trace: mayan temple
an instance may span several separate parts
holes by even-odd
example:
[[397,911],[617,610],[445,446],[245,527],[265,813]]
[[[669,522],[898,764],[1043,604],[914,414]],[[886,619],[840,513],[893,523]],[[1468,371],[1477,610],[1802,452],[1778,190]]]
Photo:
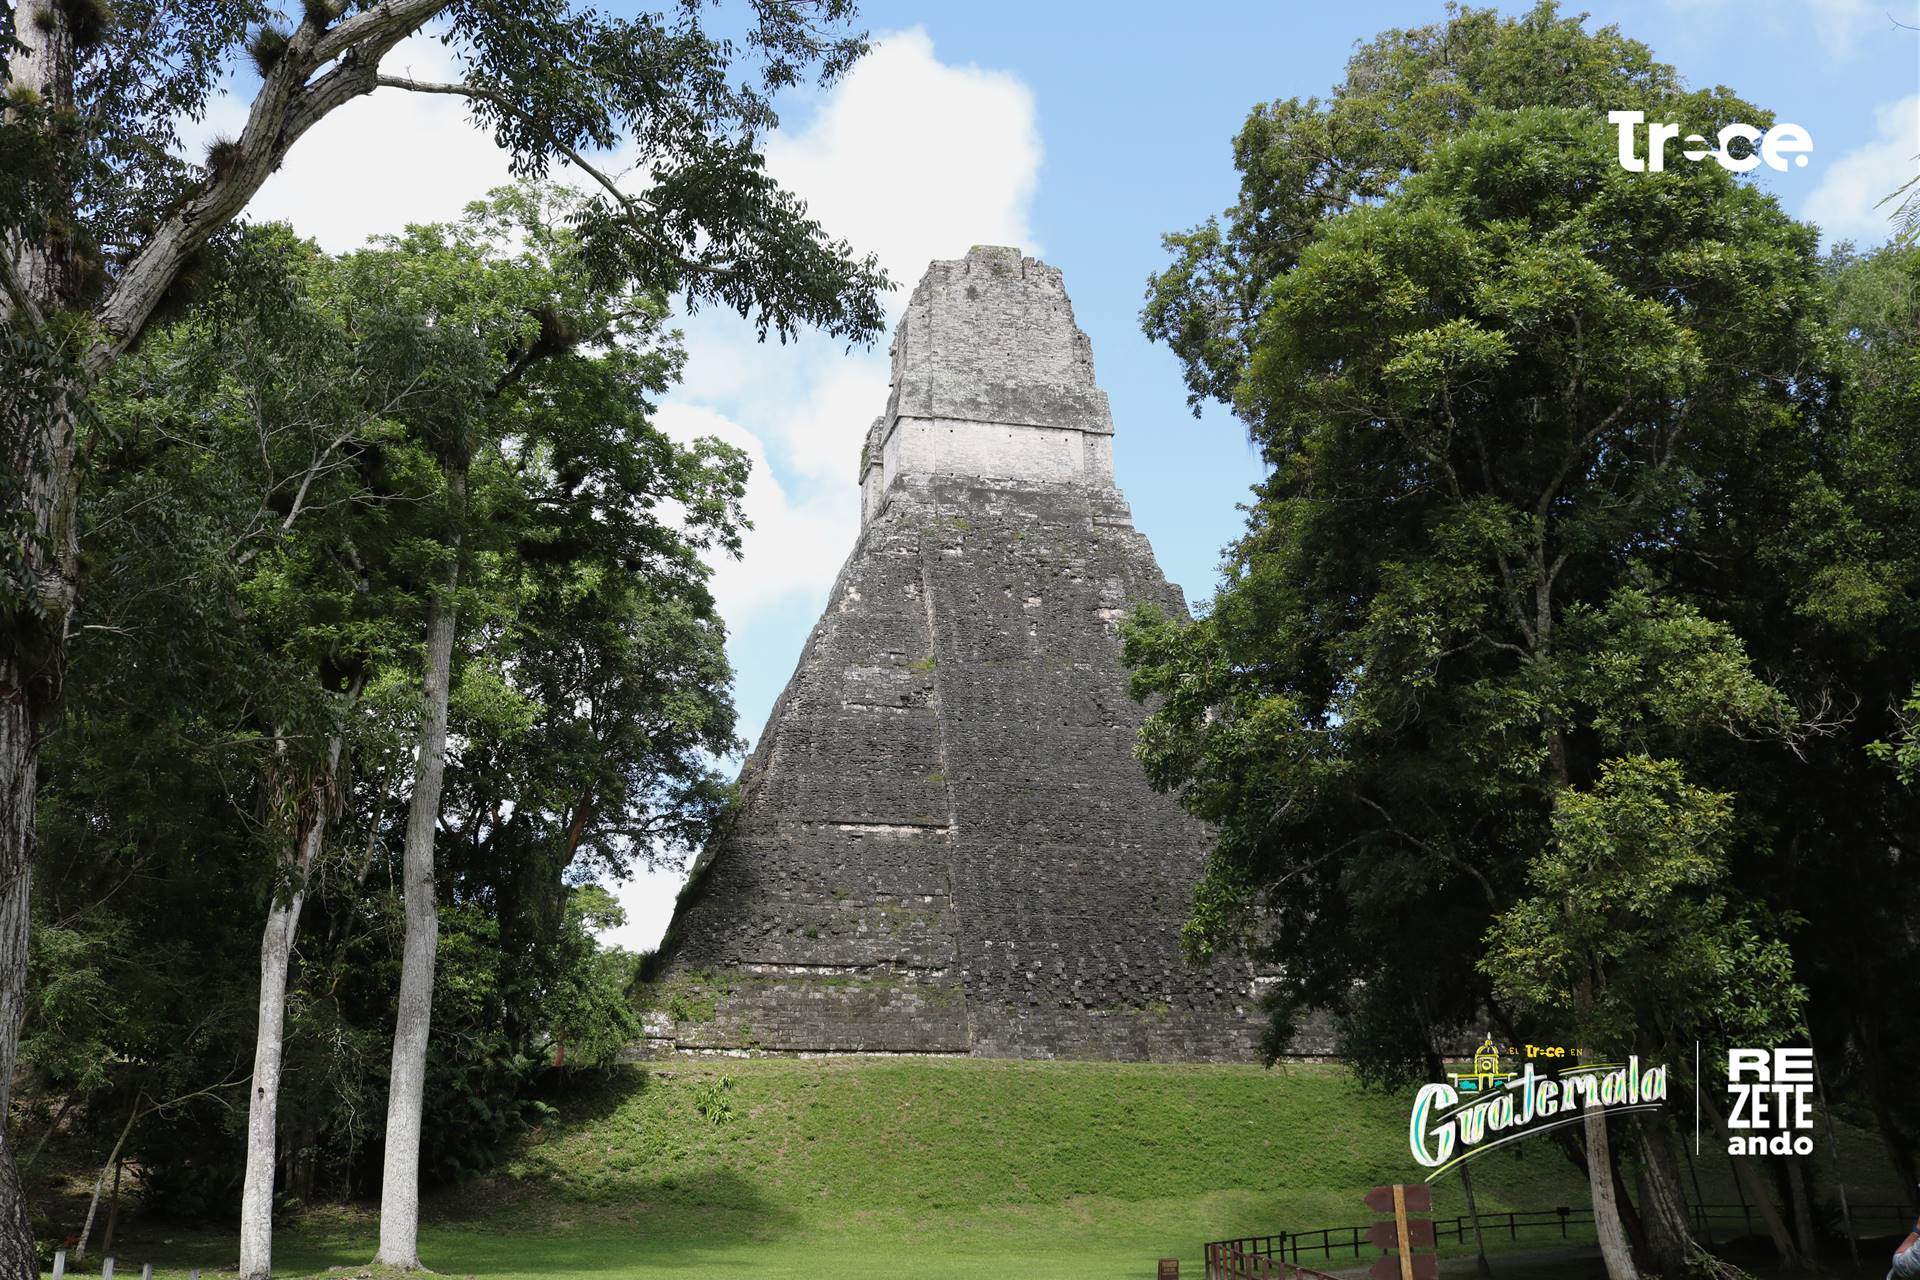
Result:
[[1182,956],[1178,936],[1209,841],[1205,829],[1149,787],[1130,750],[1145,711],[1128,696],[1118,626],[1137,603],[1184,611],[1115,484],[1110,411],[1058,270],[1007,247],[976,247],[960,260],[933,262],[912,296],[892,343],[892,392],[859,457],[863,528],[742,777],[738,821],[701,858],[663,945],[665,1008],[648,1025],[652,1047],[1171,1060],[1252,1058],[1258,1019],[1245,966],[1192,967]]

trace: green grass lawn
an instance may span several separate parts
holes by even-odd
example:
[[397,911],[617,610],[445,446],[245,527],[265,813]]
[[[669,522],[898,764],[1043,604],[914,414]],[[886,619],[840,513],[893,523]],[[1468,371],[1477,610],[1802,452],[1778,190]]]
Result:
[[[1198,1275],[1205,1239],[1366,1222],[1361,1196],[1369,1186],[1416,1177],[1406,1145],[1407,1100],[1362,1093],[1338,1066],[1178,1066],[905,1058],[768,1060],[684,1060],[627,1069],[554,1100],[558,1114],[516,1148],[498,1174],[433,1198],[421,1243],[424,1263],[443,1275],[550,1280],[554,1277],[1011,1277],[1111,1278],[1151,1275],[1156,1257],[1180,1256],[1185,1274]],[[1545,1139],[1486,1154],[1473,1165],[1481,1212],[1586,1205],[1585,1181]],[[276,1274],[309,1275],[344,1267],[354,1276],[372,1254],[376,1226],[364,1208],[309,1213],[277,1233]],[[231,1238],[180,1235],[137,1224],[121,1237],[119,1275],[151,1259],[162,1277],[233,1263]],[[1457,1176],[1436,1186],[1438,1215],[1465,1211]],[[1702,1174],[1708,1199],[1731,1199],[1724,1158]],[[1497,1250],[1560,1243],[1537,1235],[1488,1241]],[[732,1117],[714,1124],[700,1107],[718,1096]],[[1854,1134],[1863,1179],[1873,1177],[1870,1149]]]

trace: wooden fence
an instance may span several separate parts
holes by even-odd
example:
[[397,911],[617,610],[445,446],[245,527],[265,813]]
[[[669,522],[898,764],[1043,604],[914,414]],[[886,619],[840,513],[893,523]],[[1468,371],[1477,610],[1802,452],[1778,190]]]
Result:
[[[1369,1242],[1367,1223],[1250,1237],[1206,1243],[1207,1280],[1266,1280],[1292,1274],[1254,1269],[1262,1265],[1297,1267],[1303,1257],[1320,1260],[1377,1258],[1386,1252]],[[1591,1208],[1559,1207],[1545,1210],[1484,1212],[1479,1215],[1481,1232],[1488,1237],[1520,1241],[1524,1232],[1529,1239],[1572,1239],[1574,1227],[1589,1228],[1593,1222]],[[1703,1235],[1737,1226],[1741,1235],[1765,1230],[1758,1208],[1743,1203],[1735,1205],[1689,1205],[1690,1217]],[[1903,1232],[1912,1219],[1909,1206],[1876,1202],[1849,1206],[1857,1233],[1879,1227]],[[1436,1241],[1468,1242],[1472,1236],[1472,1217],[1433,1218]],[[1299,1269],[1308,1276],[1321,1274]]]
[[1245,1247],[1254,1242],[1267,1242],[1269,1246],[1281,1237],[1253,1237],[1246,1240],[1211,1242],[1205,1246],[1206,1280],[1336,1280],[1324,1273],[1283,1260],[1268,1249],[1264,1250]]
[[[67,1280],[68,1272],[68,1262],[67,1253],[65,1249],[55,1252],[52,1267],[52,1280]],[[111,1255],[102,1259],[101,1280],[115,1280],[116,1260]],[[152,1280],[154,1266],[149,1263],[143,1265],[140,1274],[140,1280]],[[200,1269],[196,1267],[191,1270],[191,1280],[200,1280],[201,1274]],[[75,1272],[76,1278],[81,1273]],[[130,1272],[127,1280],[131,1280]]]

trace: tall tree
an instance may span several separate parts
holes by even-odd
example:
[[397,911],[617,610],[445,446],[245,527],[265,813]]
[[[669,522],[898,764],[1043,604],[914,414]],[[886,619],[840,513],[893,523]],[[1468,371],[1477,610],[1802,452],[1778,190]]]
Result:
[[[310,248],[272,231],[239,238],[217,297],[109,378],[106,394],[116,413],[101,431],[143,441],[152,477],[139,475],[140,461],[122,458],[129,489],[169,485],[209,528],[178,581],[193,583],[215,620],[207,624],[220,639],[198,663],[202,680],[251,691],[234,702],[204,706],[243,747],[257,838],[271,859],[265,923],[261,931],[241,1221],[242,1263],[264,1274],[270,1253],[288,1000],[299,920],[351,788],[349,741],[367,720],[361,697],[411,612],[394,549],[394,514],[417,512],[424,495],[383,478],[369,460],[407,442],[399,423],[443,401],[444,377],[461,372],[456,345],[383,342],[393,327],[375,313],[372,339],[342,318],[315,286],[330,265]],[[145,564],[139,557],[116,569],[138,579]]]
[[[656,352],[665,305],[657,295],[598,287],[572,230],[580,202],[561,193],[506,192],[450,228],[421,228],[345,261],[358,316],[401,309],[392,327],[409,334],[403,368],[417,370],[406,416],[438,470],[434,524],[423,546],[425,613],[418,727],[403,845],[406,925],[388,1104],[379,1261],[417,1267],[418,1185],[437,932],[436,854],[457,640],[521,612],[503,605],[490,620],[462,600],[537,589],[538,576],[518,566],[549,504],[570,513],[564,543],[533,552],[553,570],[576,576],[609,555],[641,585],[696,581],[686,558],[716,541],[737,547],[739,460],[729,453],[717,468],[704,465],[705,454],[670,450],[663,460],[646,397],[663,390],[675,366]],[[412,349],[452,333],[465,354]],[[590,820],[590,809],[574,818],[576,847]]]
[[[262,4],[229,0],[183,6],[140,0],[110,8],[87,0],[24,0],[5,14],[6,97],[0,155],[32,157],[23,191],[8,192],[0,246],[0,324],[55,355],[36,395],[11,394],[5,407],[7,504],[14,513],[0,651],[0,809],[0,1088],[12,1077],[25,982],[39,748],[53,725],[81,588],[75,521],[77,432],[91,386],[138,342],[210,238],[231,222],[316,123],[376,87],[461,95],[525,174],[539,176],[556,162],[577,167],[598,189],[580,219],[597,271],[753,314],[763,333],[812,323],[854,339],[879,327],[878,270],[826,236],[764,173],[756,141],[774,121],[767,95],[808,75],[837,76],[863,48],[845,28],[851,0],[757,0],[745,42],[759,73],[751,84],[733,73],[734,43],[705,32],[698,3],[620,20],[551,0],[527,7],[488,0],[396,0],[368,7],[338,0],[312,0],[288,30]],[[215,142],[200,165],[176,159],[179,122],[200,115],[217,81],[243,50],[260,74],[240,137]],[[466,72],[460,82],[432,85],[380,73],[381,58],[407,36],[437,21]],[[0,1151],[0,1274],[27,1275],[33,1255],[6,1145]],[[638,189],[623,188],[586,157],[625,138],[637,140],[653,162]]]
[[[1140,738],[1150,776],[1220,830],[1192,929],[1201,946],[1230,940],[1258,903],[1273,924],[1262,935],[1294,999],[1345,1007],[1423,988],[1431,969],[1511,1019],[1531,1012],[1470,968],[1481,938],[1536,887],[1573,875],[1547,854],[1629,806],[1601,804],[1644,770],[1681,770],[1668,795],[1720,781],[1751,738],[1789,752],[1807,717],[1757,675],[1737,635],[1675,584],[1702,501],[1759,424],[1788,433],[1807,418],[1789,370],[1819,348],[1819,274],[1813,233],[1713,165],[1634,175],[1616,164],[1609,127],[1591,111],[1484,112],[1381,203],[1329,219],[1270,286],[1233,394],[1271,467],[1210,615],[1186,628],[1149,617],[1128,638],[1138,692],[1164,697]],[[1574,1025],[1601,1051],[1642,1047],[1604,1016],[1613,996],[1581,915],[1558,936],[1588,965],[1559,968]],[[1586,1123],[1587,1157],[1603,1251],[1615,1280],[1634,1274],[1601,1115]],[[1627,875],[1664,873],[1647,823],[1613,838]],[[1469,941],[1463,960],[1424,943],[1366,944],[1416,911],[1437,939]],[[1424,1026],[1403,1014],[1395,1037],[1411,1057]],[[1669,1036],[1642,1026],[1648,1047],[1671,1051]],[[1685,874],[1720,877],[1711,862]]]

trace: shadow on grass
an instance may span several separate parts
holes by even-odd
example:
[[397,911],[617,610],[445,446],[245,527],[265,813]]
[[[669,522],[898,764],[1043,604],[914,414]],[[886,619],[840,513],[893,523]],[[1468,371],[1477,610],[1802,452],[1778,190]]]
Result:
[[[576,1223],[561,1214],[526,1215],[502,1198],[501,1213],[491,1218],[478,1211],[486,1199],[484,1186],[475,1189],[452,1220],[430,1201],[420,1235],[421,1259],[430,1271],[448,1277],[556,1277],[660,1270],[669,1273],[788,1243],[795,1227],[790,1214],[771,1208],[746,1180],[729,1170],[664,1178],[685,1193],[731,1205],[728,1209],[648,1208],[643,1197],[630,1212],[611,1205],[582,1206]],[[276,1276],[367,1275],[377,1242],[377,1214],[358,1207],[278,1226],[273,1248]],[[238,1241],[227,1233],[173,1232],[160,1224],[142,1223],[116,1247],[120,1274],[151,1261],[157,1279],[186,1275],[189,1267],[231,1269]]]
[[654,1067],[644,1063],[635,1063],[582,1072],[553,1072],[542,1079],[534,1094],[536,1100],[564,1114],[565,1120],[557,1123],[568,1129],[595,1125],[606,1120],[626,1102],[661,1084]]
[[[484,1186],[463,1197],[457,1213],[447,1214],[435,1205],[421,1231],[421,1259],[431,1271],[450,1276],[572,1276],[602,1273],[629,1274],[642,1267],[679,1270],[744,1250],[776,1246],[796,1230],[792,1215],[769,1204],[748,1181],[729,1169],[650,1179],[652,1186],[726,1209],[657,1205],[660,1194],[649,1195],[643,1183],[630,1208],[604,1203],[529,1215],[503,1203],[499,1214],[490,1216],[483,1212]],[[373,1255],[375,1227],[347,1231],[329,1230],[310,1236],[299,1228],[286,1233],[284,1254],[293,1274],[308,1274],[360,1264]]]

